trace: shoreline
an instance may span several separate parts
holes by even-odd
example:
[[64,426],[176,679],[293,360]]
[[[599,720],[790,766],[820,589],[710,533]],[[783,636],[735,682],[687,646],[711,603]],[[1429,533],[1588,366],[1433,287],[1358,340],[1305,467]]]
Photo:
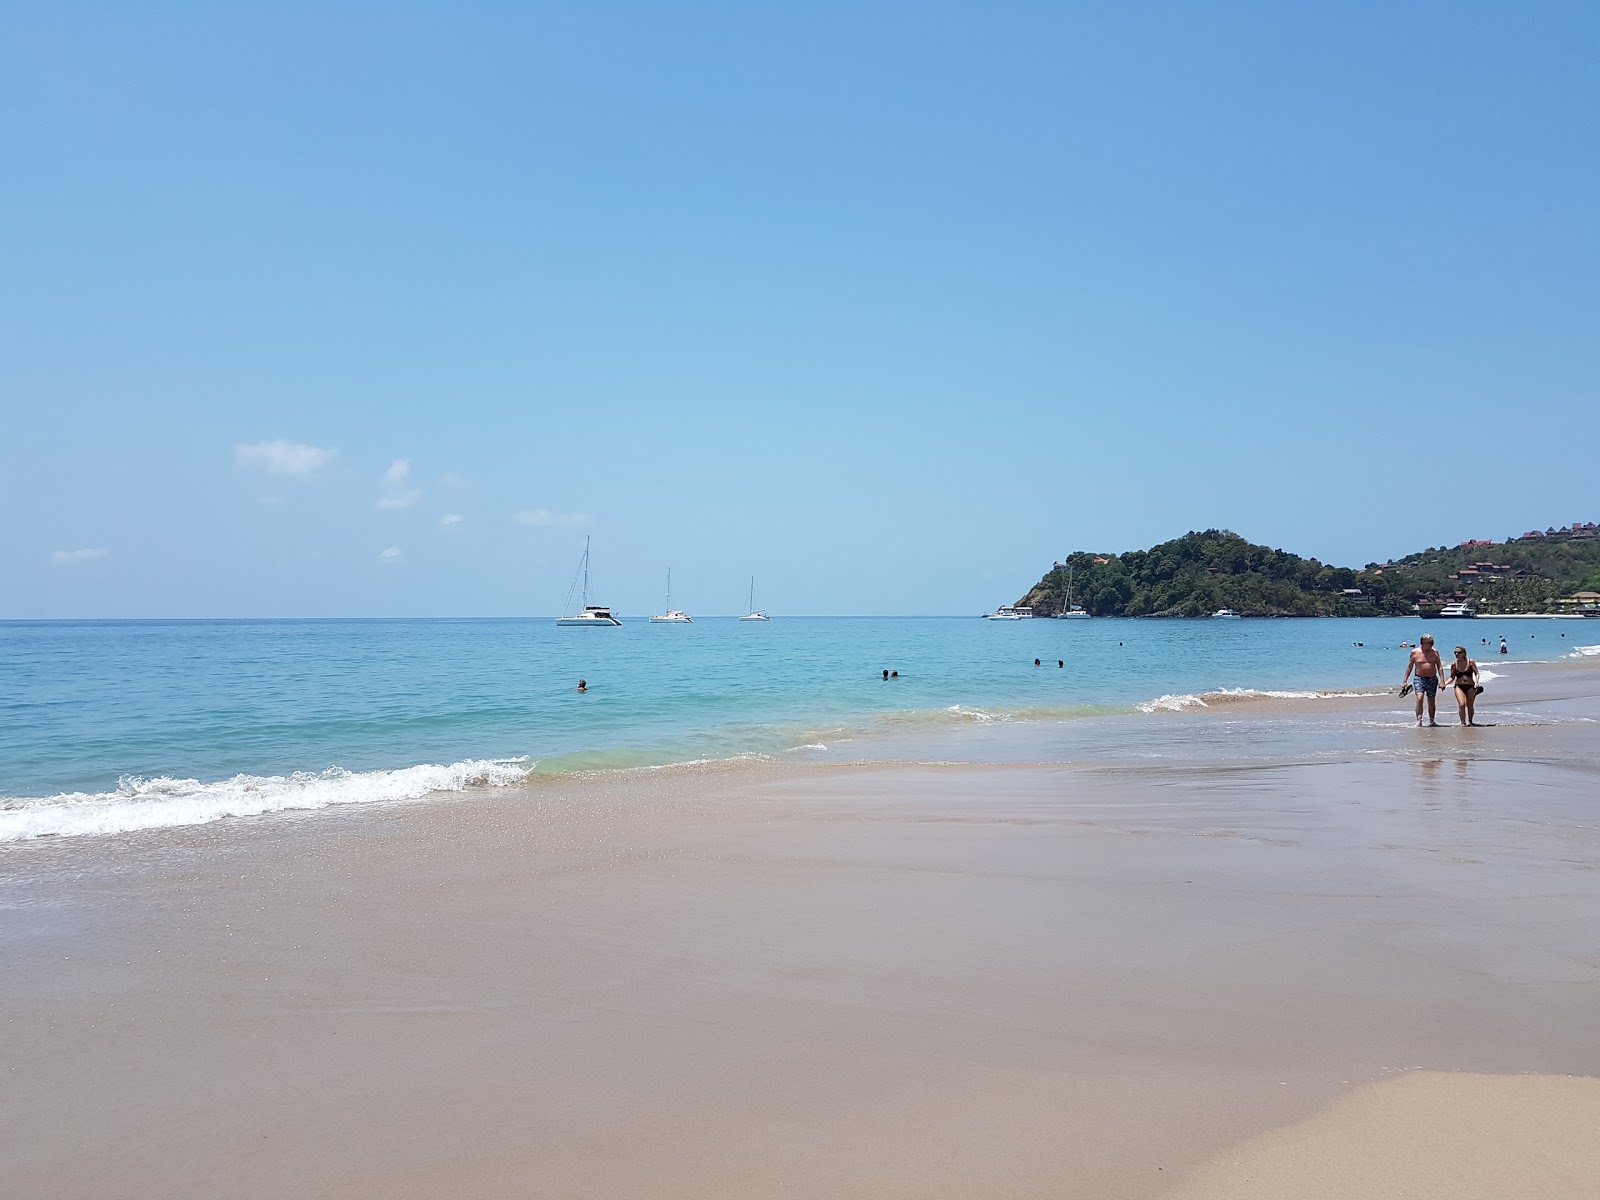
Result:
[[[767,732],[767,746],[713,757],[680,757],[639,749],[610,752],[579,752],[542,759],[475,759],[353,772],[340,769],[210,781],[170,778],[124,779],[116,791],[7,799],[0,803],[0,850],[43,837],[116,837],[150,828],[186,827],[279,814],[327,811],[343,807],[477,798],[496,788],[534,786],[546,781],[732,768],[747,764],[786,763],[796,765],[943,760],[943,746],[959,746],[986,732],[1079,725],[1090,757],[1104,757],[1111,729],[1136,742],[1154,736],[1151,728],[1128,723],[1168,717],[1336,715],[1363,712],[1375,717],[1396,708],[1395,689],[1373,684],[1323,690],[1238,687],[1160,696],[1134,704],[1001,706],[894,711],[863,715],[854,726],[838,723]],[[1483,677],[1495,690],[1487,711],[1507,712],[1533,680],[1600,670],[1600,647],[1572,647],[1557,659],[1506,661],[1487,655]],[[1537,716],[1512,708],[1509,723],[1537,722]],[[1505,676],[1494,667],[1511,668],[1521,679],[1505,690]],[[1023,758],[1076,758],[1058,750]],[[1109,726],[1098,740],[1091,731],[1097,723]],[[1447,697],[1438,706],[1444,715],[1454,712]],[[984,750],[979,761],[997,761],[994,752]],[[1019,731],[1014,740],[1026,741],[1032,734]]]

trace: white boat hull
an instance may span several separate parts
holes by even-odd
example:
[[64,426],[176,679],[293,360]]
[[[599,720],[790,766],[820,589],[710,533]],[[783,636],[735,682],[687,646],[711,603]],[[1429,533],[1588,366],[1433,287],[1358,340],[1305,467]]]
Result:
[[770,617],[764,613],[760,612],[755,612],[739,617],[740,622],[765,622],[770,621]]
[[578,616],[558,618],[557,625],[563,627],[619,627],[622,623],[618,619],[608,616],[584,616]]
[[655,615],[650,618],[650,623],[692,623],[692,618],[682,611],[672,610],[665,614]]

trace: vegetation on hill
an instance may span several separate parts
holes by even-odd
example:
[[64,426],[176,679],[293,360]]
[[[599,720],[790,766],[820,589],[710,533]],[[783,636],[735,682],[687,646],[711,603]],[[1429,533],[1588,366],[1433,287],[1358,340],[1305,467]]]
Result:
[[1543,611],[1558,597],[1600,581],[1600,539],[1532,541],[1427,550],[1392,563],[1373,563],[1360,570],[1330,565],[1245,540],[1233,532],[1216,529],[1190,533],[1146,550],[1115,554],[1077,551],[1055,565],[1019,603],[1050,616],[1066,607],[1070,580],[1071,600],[1096,616],[1203,616],[1225,607],[1249,616],[1397,615],[1410,613],[1415,603],[1445,603],[1462,598],[1487,611]]
[[1388,563],[1369,564],[1362,578],[1381,582],[1386,589],[1425,602],[1432,598],[1465,600],[1486,612],[1546,611],[1561,596],[1580,590],[1600,590],[1600,538],[1523,538],[1499,544],[1431,548]]

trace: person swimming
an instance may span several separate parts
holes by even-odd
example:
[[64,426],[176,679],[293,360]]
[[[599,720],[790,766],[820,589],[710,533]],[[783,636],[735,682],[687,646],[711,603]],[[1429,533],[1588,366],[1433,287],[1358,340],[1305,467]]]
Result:
[[587,691],[587,684],[585,679],[580,679],[576,690],[581,693]]

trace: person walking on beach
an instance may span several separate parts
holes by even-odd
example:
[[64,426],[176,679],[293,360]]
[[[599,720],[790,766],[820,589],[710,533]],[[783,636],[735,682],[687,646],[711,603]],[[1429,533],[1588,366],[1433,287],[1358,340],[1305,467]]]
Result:
[[1442,664],[1440,656],[1434,647],[1432,634],[1423,634],[1417,648],[1411,651],[1402,683],[1402,689],[1411,680],[1416,694],[1415,712],[1417,726],[1422,726],[1425,697],[1429,726],[1436,726],[1436,697]]
[[1477,684],[1478,666],[1474,660],[1468,658],[1466,648],[1458,645],[1455,649],[1455,657],[1451,667],[1451,680],[1457,697],[1460,722],[1464,725],[1475,725],[1474,708],[1476,695],[1479,689]]

